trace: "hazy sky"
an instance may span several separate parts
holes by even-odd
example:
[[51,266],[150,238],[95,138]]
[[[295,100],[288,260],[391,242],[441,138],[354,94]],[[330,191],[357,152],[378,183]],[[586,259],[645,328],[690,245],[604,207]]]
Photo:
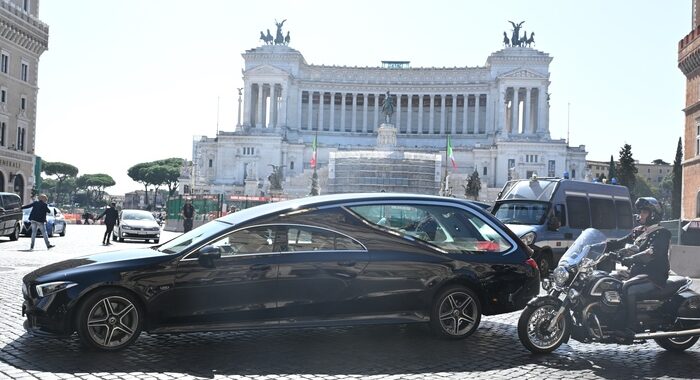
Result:
[[40,60],[36,153],[49,161],[63,161],[77,166],[81,174],[102,172],[112,175],[118,184],[107,191],[116,194],[143,188],[126,175],[127,169],[136,163],[171,157],[191,158],[192,140],[195,135],[215,136],[217,125],[217,97],[220,102],[218,129],[231,132],[237,120],[237,87],[242,87],[242,52],[260,45],[259,30],[274,29],[274,20],[288,19],[283,28],[291,34],[291,47],[301,52],[309,64],[379,66],[381,60],[410,60],[413,67],[483,66],[489,54],[502,48],[502,32],[512,29],[507,20],[524,21],[523,30],[536,33],[536,49],[552,55],[550,127],[552,138],[567,138],[567,107],[570,103],[570,145],[586,145],[589,159],[608,161],[625,142],[631,144],[634,157],[644,163],[659,158],[672,162],[678,138],[683,134],[685,81],[677,65],[677,44],[691,29],[691,0],[566,1],[562,0],[502,1],[268,1],[40,0],[40,19],[50,26],[49,49]]

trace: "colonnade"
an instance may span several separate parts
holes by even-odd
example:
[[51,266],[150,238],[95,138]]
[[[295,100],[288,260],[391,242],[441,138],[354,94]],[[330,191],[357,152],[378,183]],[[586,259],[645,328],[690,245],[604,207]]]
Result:
[[503,135],[514,134],[534,134],[546,132],[547,99],[547,95],[544,87],[506,87],[502,93],[504,98],[502,111],[500,114],[500,123]]

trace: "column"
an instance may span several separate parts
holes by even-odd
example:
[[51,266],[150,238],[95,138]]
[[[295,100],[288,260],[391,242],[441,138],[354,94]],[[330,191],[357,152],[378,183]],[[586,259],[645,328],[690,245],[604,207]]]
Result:
[[270,116],[270,127],[275,128],[277,127],[277,119],[278,115],[277,110],[278,106],[277,97],[277,85],[272,83],[270,93],[270,105],[271,109]]
[[308,114],[307,123],[307,130],[313,130],[313,103],[314,91],[308,91],[308,101],[307,116]]
[[434,134],[434,98],[435,94],[431,94],[430,97],[429,119],[429,134]]
[[450,133],[452,134],[456,134],[457,127],[456,125],[457,121],[456,117],[457,113],[456,105],[457,107],[457,95],[452,93],[451,98],[452,103],[451,110],[451,126]]
[[480,96],[482,96],[479,93],[475,94],[475,105],[474,126],[474,133],[479,135],[480,131],[479,125],[480,117]]
[[506,119],[507,108],[507,88],[501,89],[499,93],[499,97],[496,101],[496,106],[499,113],[498,117],[499,119],[499,123],[503,136],[506,137],[508,136],[508,127]]
[[297,107],[297,112],[298,118],[297,129],[301,130],[302,128],[302,113],[303,93],[304,91],[300,89],[299,91]]
[[545,122],[544,124],[545,116],[544,118],[546,103],[546,93],[544,87],[538,87],[538,95],[537,104],[538,108],[537,113],[537,133],[546,133],[545,126]]
[[423,121],[424,95],[420,93],[419,98],[419,103],[418,108],[419,106],[418,115],[418,134],[422,134],[424,133],[423,128]]
[[323,125],[324,127],[324,104],[325,92],[323,91],[319,91],[319,113],[317,130],[319,131],[323,131],[324,130]]
[[341,112],[340,127],[340,131],[343,132],[345,131],[345,126],[346,108],[345,104],[346,98],[346,93],[342,92],[344,93],[341,93],[342,98],[341,101]]
[[281,84],[280,88],[281,92],[280,103],[280,116],[277,124],[280,126],[288,126],[289,124],[287,120],[287,105],[288,91],[287,86]]
[[261,108],[262,106],[262,127],[264,128],[268,128],[269,124],[268,113],[268,109],[267,100],[270,95],[269,92],[269,83],[267,86],[267,90],[266,92],[266,87],[264,83],[262,87],[263,94]]
[[464,95],[463,93],[463,123],[462,128],[463,134],[467,134],[468,132],[468,102],[469,96],[466,92]]
[[357,106],[357,93],[352,93],[352,106],[351,127],[351,131],[353,132],[357,132],[356,127]]
[[529,87],[525,87],[525,93],[526,97],[523,106],[524,107],[523,114],[523,133],[531,134],[532,132],[530,128],[531,104],[531,93],[530,95],[531,90]]
[[411,135],[412,131],[412,99],[413,95],[408,93],[407,98],[407,111],[406,124],[407,122],[406,133]]
[[371,130],[376,131],[376,129],[379,125],[379,94],[374,94],[374,123]]
[[246,83],[244,90],[244,115],[243,126],[251,126],[251,118],[253,106],[252,101],[252,83]]
[[445,134],[446,122],[446,98],[445,94],[441,94],[440,97],[441,97],[440,116],[440,134],[443,135]]
[[511,133],[515,134],[520,132],[519,131],[519,87],[514,87],[513,96],[513,100],[511,110]]
[[368,96],[367,92],[362,94],[363,98],[363,115],[362,132],[365,133],[367,132],[367,128],[368,122],[367,124],[368,112]]
[[397,129],[397,131],[399,134],[401,130],[400,126],[401,122],[401,99],[402,95],[400,94],[396,94],[396,120],[395,125]]
[[256,123],[255,127],[260,128],[264,127],[263,126],[263,99],[264,85],[262,84],[258,84],[258,98],[256,106],[257,106],[257,112]]
[[335,129],[335,97],[336,93],[334,91],[330,93],[330,114],[329,127],[329,131],[334,131]]

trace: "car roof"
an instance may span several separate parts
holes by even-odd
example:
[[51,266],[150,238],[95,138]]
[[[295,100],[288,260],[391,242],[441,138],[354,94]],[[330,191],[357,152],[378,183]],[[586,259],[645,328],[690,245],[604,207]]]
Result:
[[455,198],[430,195],[402,193],[345,193],[341,194],[332,194],[306,197],[265,204],[241,210],[218,219],[220,221],[232,224],[238,224],[248,220],[288,210],[301,209],[312,207],[318,207],[351,202],[360,202],[365,201],[369,202],[380,201],[433,201],[450,202],[458,204],[466,204],[473,205],[475,209],[484,210],[483,206],[475,204],[468,200]]

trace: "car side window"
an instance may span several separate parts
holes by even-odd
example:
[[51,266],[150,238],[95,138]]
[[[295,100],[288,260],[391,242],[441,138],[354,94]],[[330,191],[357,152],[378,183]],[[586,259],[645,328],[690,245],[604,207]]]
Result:
[[349,207],[369,223],[383,229],[387,229],[404,236],[428,243],[448,252],[463,253],[504,252],[512,247],[508,240],[478,216],[462,209],[446,206],[416,205],[402,205],[391,204],[387,205],[372,205]]
[[326,251],[331,250],[335,251],[354,250],[365,250],[364,246],[357,241],[349,237],[336,232],[321,228],[311,226],[297,225],[281,226],[281,232],[286,230],[286,247],[280,247],[280,251],[317,251],[322,250]]
[[210,244],[219,248],[222,257],[227,257],[237,255],[245,254],[266,253],[275,252],[276,230],[275,226],[256,226],[247,228],[230,233]]

